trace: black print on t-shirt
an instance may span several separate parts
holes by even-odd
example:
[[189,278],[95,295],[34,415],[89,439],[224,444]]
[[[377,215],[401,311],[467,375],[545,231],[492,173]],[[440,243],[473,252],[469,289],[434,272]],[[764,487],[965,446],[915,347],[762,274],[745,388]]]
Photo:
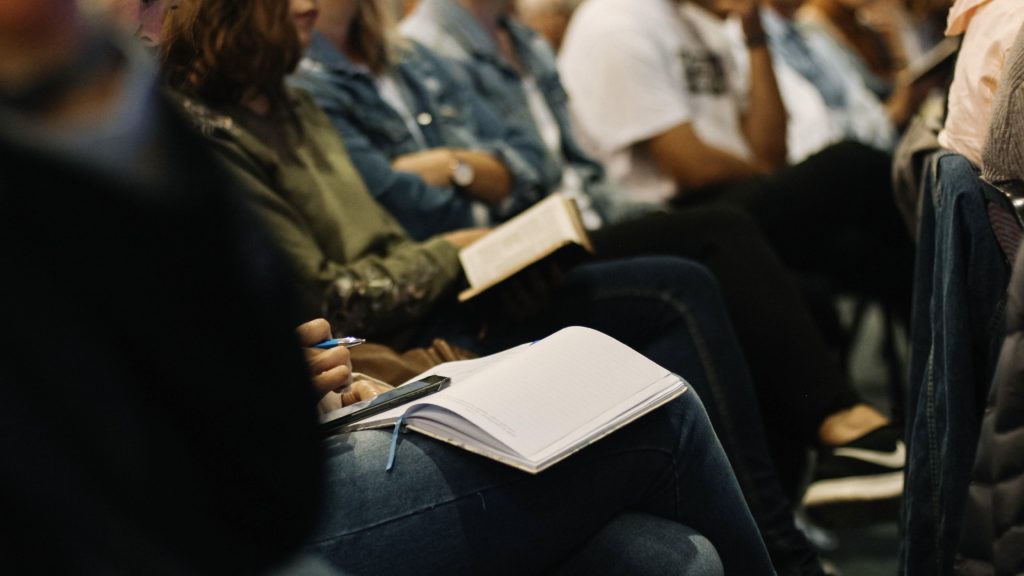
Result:
[[685,76],[689,92],[696,94],[721,95],[726,93],[726,81],[724,65],[722,59],[716,54],[708,52],[694,54],[683,52],[681,56]]

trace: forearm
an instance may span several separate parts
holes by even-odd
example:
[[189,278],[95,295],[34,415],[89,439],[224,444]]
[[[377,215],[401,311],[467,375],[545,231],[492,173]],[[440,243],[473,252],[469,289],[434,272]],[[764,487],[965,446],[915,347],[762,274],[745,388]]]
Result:
[[750,60],[750,92],[749,107],[743,121],[744,134],[752,150],[758,159],[774,169],[785,164],[787,156],[786,141],[786,128],[787,116],[778,87],[772,61],[771,53],[767,45],[765,33],[761,26],[759,13],[755,10],[752,15],[743,17],[743,26]]
[[392,161],[393,170],[417,175],[427,184],[434,187],[452,186],[451,178],[454,164],[460,160],[472,166],[474,174],[473,182],[462,190],[469,197],[493,204],[501,201],[508,195],[511,183],[511,176],[505,166],[498,160],[487,153],[471,150],[443,148],[435,148],[396,157]]
[[769,171],[770,167],[758,161],[751,162],[715,147],[706,145],[694,131],[689,122],[677,126],[664,133],[653,138],[645,143],[661,172],[675,180],[680,194],[710,186],[740,181]]
[[493,156],[483,152],[459,149],[452,151],[453,156],[473,166],[475,176],[473,183],[463,190],[471,197],[491,204],[495,204],[502,201],[508,196],[511,186],[511,175],[505,166]]
[[728,184],[745,180],[770,171],[769,167],[761,163],[752,163],[728,153],[714,148],[706,148],[699,167],[686,170],[686,174],[677,173],[675,178],[678,184],[680,194],[699,189],[717,185]]

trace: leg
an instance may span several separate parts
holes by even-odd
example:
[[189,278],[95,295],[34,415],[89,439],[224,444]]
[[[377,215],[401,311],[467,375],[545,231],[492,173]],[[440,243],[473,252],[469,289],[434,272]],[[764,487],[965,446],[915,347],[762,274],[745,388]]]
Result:
[[673,574],[692,576],[721,576],[724,572],[718,553],[706,538],[684,525],[651,515],[635,513],[626,513],[618,517],[605,527],[577,554],[556,573],[560,576],[584,575],[589,576],[616,575],[657,576]]
[[679,258],[649,257],[589,264],[571,271],[550,311],[535,322],[531,332],[519,332],[500,343],[502,347],[542,336],[564,325],[577,324],[592,327],[613,336],[687,379],[701,395],[776,565],[792,568],[799,573],[814,573],[820,569],[814,551],[793,523],[790,501],[784,495],[766,445],[758,405],[743,353],[739,350],[716,283],[703,267]]
[[768,176],[756,178],[720,191],[712,201],[739,207],[753,216],[776,251],[792,269],[828,278],[840,289],[878,298],[890,305],[900,319],[908,319],[911,294],[913,247],[896,209],[891,190],[890,173],[891,158],[888,154],[857,143],[845,142],[828,148],[797,165],[782,169]]
[[535,477],[410,432],[402,438],[395,470],[383,472],[391,434],[384,431],[366,431],[335,436],[329,441],[327,499],[322,526],[311,547],[349,574],[519,574],[549,571],[586,546],[590,540],[624,512],[637,511],[689,526],[704,535],[720,553],[727,574],[770,574],[773,570],[728,464],[696,394],[691,390],[669,405],[633,423]]
[[833,354],[825,345],[788,270],[769,246],[750,216],[738,210],[722,207],[700,207],[680,212],[649,215],[597,231],[591,237],[600,258],[619,258],[638,255],[671,255],[694,259],[705,265],[718,279],[722,294],[755,383],[762,415],[768,428],[785,427],[798,442],[801,451],[818,443],[818,429],[826,417],[859,402],[859,398],[848,385]]

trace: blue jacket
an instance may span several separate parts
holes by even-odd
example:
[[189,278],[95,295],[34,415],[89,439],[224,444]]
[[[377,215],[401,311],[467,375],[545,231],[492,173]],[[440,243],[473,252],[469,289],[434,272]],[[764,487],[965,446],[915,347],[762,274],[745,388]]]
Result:
[[540,165],[543,152],[541,146],[518,129],[505,123],[469,90],[462,87],[451,75],[451,66],[414,43],[402,46],[399,60],[394,69],[394,77],[411,102],[410,110],[419,125],[428,148],[451,147],[474,149],[492,154],[508,168],[512,176],[512,188],[507,199],[497,205],[485,205],[462,194],[453,187],[428,186],[418,175],[394,170],[390,162],[398,156],[419,151],[420,147],[402,117],[380,95],[374,78],[368,71],[353,64],[322,36],[316,35],[291,82],[310,92],[338,129],[353,162],[373,196],[400,221],[413,238],[421,240],[443,232],[502,221],[537,201],[543,193],[535,166]]
[[[519,127],[540,145],[545,154],[541,169],[542,182],[550,189],[557,188],[562,176],[561,159],[548,153],[531,113],[528,99],[519,74],[504,61],[491,38],[470,13],[453,0],[421,0],[415,11],[402,22],[402,33],[456,64],[463,80],[468,83],[507,121]],[[558,123],[561,135],[561,154],[584,179],[584,188],[598,210],[608,219],[617,220],[641,208],[629,203],[606,179],[602,166],[587,155],[575,139],[570,116],[567,94],[560,80],[553,52],[544,40],[527,27],[511,19],[504,22],[523,67],[536,81]]]

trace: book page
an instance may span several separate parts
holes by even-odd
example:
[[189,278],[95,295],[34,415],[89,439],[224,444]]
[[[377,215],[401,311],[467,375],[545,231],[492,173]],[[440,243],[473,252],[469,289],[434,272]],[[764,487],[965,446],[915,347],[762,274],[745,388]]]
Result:
[[[498,353],[479,358],[442,363],[406,381],[402,385],[422,379],[427,376],[433,375],[448,376],[451,380],[450,387],[465,386],[468,382],[472,382],[471,377],[503,359],[517,354],[528,348],[531,344],[524,344]],[[409,409],[422,404],[430,404],[438,394],[444,394],[446,389],[438,393],[421,399],[415,400],[347,426],[345,430],[351,430],[380,427],[393,424],[395,420]],[[351,406],[330,412],[321,418],[321,423],[340,416],[350,411]]]
[[471,287],[477,288],[491,284],[508,276],[547,255],[566,243],[574,242],[586,245],[573,221],[574,206],[571,200],[557,194],[553,194],[526,211],[500,226],[484,237],[460,252],[460,260]]
[[682,381],[675,377],[665,380],[671,373],[630,348],[608,336],[587,328],[571,327],[558,332],[524,350],[475,374],[462,386],[454,386],[430,399],[430,404],[455,412],[526,458],[575,444],[581,430],[594,435],[609,420],[608,415],[631,410],[649,396],[656,395],[656,387]]

